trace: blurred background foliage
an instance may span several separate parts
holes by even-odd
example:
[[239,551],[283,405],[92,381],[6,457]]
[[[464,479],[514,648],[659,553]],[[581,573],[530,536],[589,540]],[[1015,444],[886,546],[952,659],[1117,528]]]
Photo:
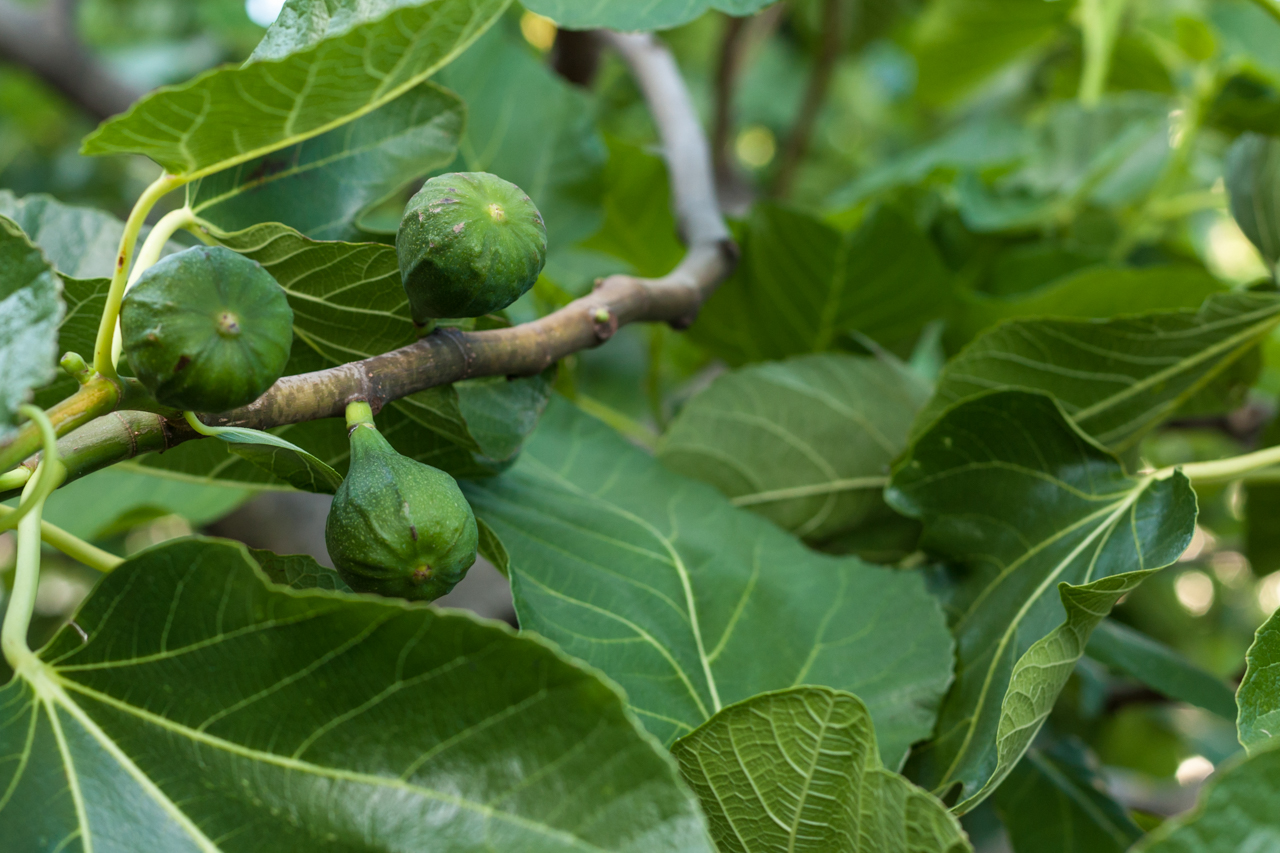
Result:
[[[682,405],[728,367],[822,350],[879,354],[932,381],[945,360],[997,321],[1043,315],[1097,318],[1198,306],[1212,292],[1273,286],[1271,271],[1228,214],[1223,154],[1241,132],[1280,133],[1280,19],[1246,0],[787,0],[745,20],[714,13],[666,34],[711,135],[723,200],[744,249],[744,265],[686,335],[664,327],[625,327],[608,346],[570,358],[557,375],[557,389],[651,450]],[[596,277],[619,271],[662,275],[681,257],[653,126],[631,77],[586,34],[558,33],[553,23],[516,7],[505,21],[438,78],[468,101],[469,125],[453,169],[490,169],[526,187],[547,216],[553,250],[538,286],[508,312],[514,321],[532,319],[588,291]],[[1116,617],[1219,679],[1237,681],[1255,628],[1280,605],[1280,482],[1202,489],[1200,530],[1180,564],[1148,581],[1119,606]],[[1199,781],[1238,749],[1231,719],[1167,699],[1092,655],[1082,661],[1041,742],[1044,759],[1102,780],[1144,829],[1191,804]],[[279,6],[264,0],[85,0],[69,4],[72,35],[122,88],[139,93],[248,56]],[[100,119],[31,68],[0,56],[0,192],[42,193],[123,216],[156,169],[144,159],[81,157],[78,144]],[[49,519],[122,554],[203,527],[253,540],[253,512],[224,517],[251,496],[250,491],[145,475],[124,466],[61,491],[50,504]],[[1214,407],[1186,411],[1144,441],[1137,464],[1155,466],[1216,458],[1280,442],[1280,338],[1272,338],[1259,357],[1240,367]],[[847,319],[818,336],[742,326],[744,282],[758,295],[821,291]],[[36,609],[50,628],[89,588],[92,573],[50,556]],[[1000,822],[1019,783],[965,819],[973,836],[990,849],[1033,850],[1023,828]],[[909,526],[886,541],[817,544],[917,565]],[[387,240],[416,182],[359,218],[367,240]],[[860,258],[855,293],[828,293]],[[324,506],[299,502],[289,510],[314,519]],[[12,562],[11,537],[0,537],[0,567]],[[285,550],[324,550],[304,535]],[[46,4],[3,0],[10,7],[38,13]]]

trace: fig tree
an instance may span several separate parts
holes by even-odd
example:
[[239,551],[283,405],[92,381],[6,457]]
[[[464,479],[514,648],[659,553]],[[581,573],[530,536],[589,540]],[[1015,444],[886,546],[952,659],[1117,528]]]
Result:
[[281,376],[289,356],[292,340],[293,312],[280,285],[260,264],[223,247],[200,246],[166,256],[143,273],[124,298],[120,316],[124,353],[135,375],[162,404],[196,412],[222,412],[248,404],[262,395]]
[[341,576],[354,590],[413,600],[433,600],[449,592],[463,578],[476,559],[479,531],[471,508],[454,479],[448,473],[400,455],[375,428],[368,405],[358,402],[347,409],[350,440],[350,471],[335,495],[326,524],[325,539],[328,552]]
[[430,179],[407,205],[396,240],[400,271],[414,321],[422,326],[437,318],[476,317],[506,308],[532,287],[545,263],[547,240],[543,219],[530,198],[517,186],[489,173],[450,173]]

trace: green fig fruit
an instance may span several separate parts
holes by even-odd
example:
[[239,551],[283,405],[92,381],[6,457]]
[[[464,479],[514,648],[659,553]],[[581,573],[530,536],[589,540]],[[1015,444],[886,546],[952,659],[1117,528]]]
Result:
[[335,495],[326,525],[325,539],[328,552],[341,576],[354,590],[413,600],[433,600],[451,591],[477,559],[478,531],[473,511],[453,478],[447,473],[403,456],[395,451],[375,427],[367,405],[357,403],[348,408],[351,456],[349,473]]
[[517,186],[489,173],[450,173],[430,179],[408,203],[395,241],[403,283],[415,324],[424,325],[436,318],[477,317],[506,308],[533,286],[546,261],[547,237],[542,217],[530,198]]
[[223,247],[198,246],[167,256],[143,272],[124,298],[120,316],[124,353],[133,372],[161,404],[199,412],[223,412],[255,401],[281,376],[289,357],[292,340],[293,312],[280,285],[260,264]]

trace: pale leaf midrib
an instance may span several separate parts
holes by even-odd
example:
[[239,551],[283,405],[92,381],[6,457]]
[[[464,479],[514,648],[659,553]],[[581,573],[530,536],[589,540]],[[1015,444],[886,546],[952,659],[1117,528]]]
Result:
[[970,715],[970,722],[965,736],[950,766],[940,777],[943,781],[939,791],[949,785],[952,775],[966,757],[977,728],[975,723],[985,706],[1003,650],[1007,645],[1032,606],[1037,603],[1048,588],[1083,550],[1136,502],[1153,480],[1148,478],[1137,483],[1129,497],[1117,504],[1114,512],[1104,523],[1100,524],[1048,573],[1032,594],[1028,596],[1004,630],[986,669],[981,690]]
[[688,620],[695,642],[697,652],[712,701],[714,712],[718,712],[723,706],[719,697],[717,686],[701,634],[701,628],[689,575],[682,559],[672,543],[655,527],[644,519],[597,495],[591,495],[534,456],[528,455],[530,463],[543,471],[544,475],[568,491],[593,502],[646,531],[657,540],[666,551],[682,585],[685,594]]

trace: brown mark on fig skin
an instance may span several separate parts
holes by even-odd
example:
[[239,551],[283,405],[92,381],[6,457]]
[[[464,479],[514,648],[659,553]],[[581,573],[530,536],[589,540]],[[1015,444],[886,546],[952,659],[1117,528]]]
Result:
[[460,234],[464,229],[466,222],[460,222],[454,226],[453,231],[456,234]]
[[409,529],[413,541],[418,541],[418,532],[415,525],[411,524]]
[[183,354],[178,360],[174,368],[174,373],[180,372],[188,366],[192,360],[190,356]]

